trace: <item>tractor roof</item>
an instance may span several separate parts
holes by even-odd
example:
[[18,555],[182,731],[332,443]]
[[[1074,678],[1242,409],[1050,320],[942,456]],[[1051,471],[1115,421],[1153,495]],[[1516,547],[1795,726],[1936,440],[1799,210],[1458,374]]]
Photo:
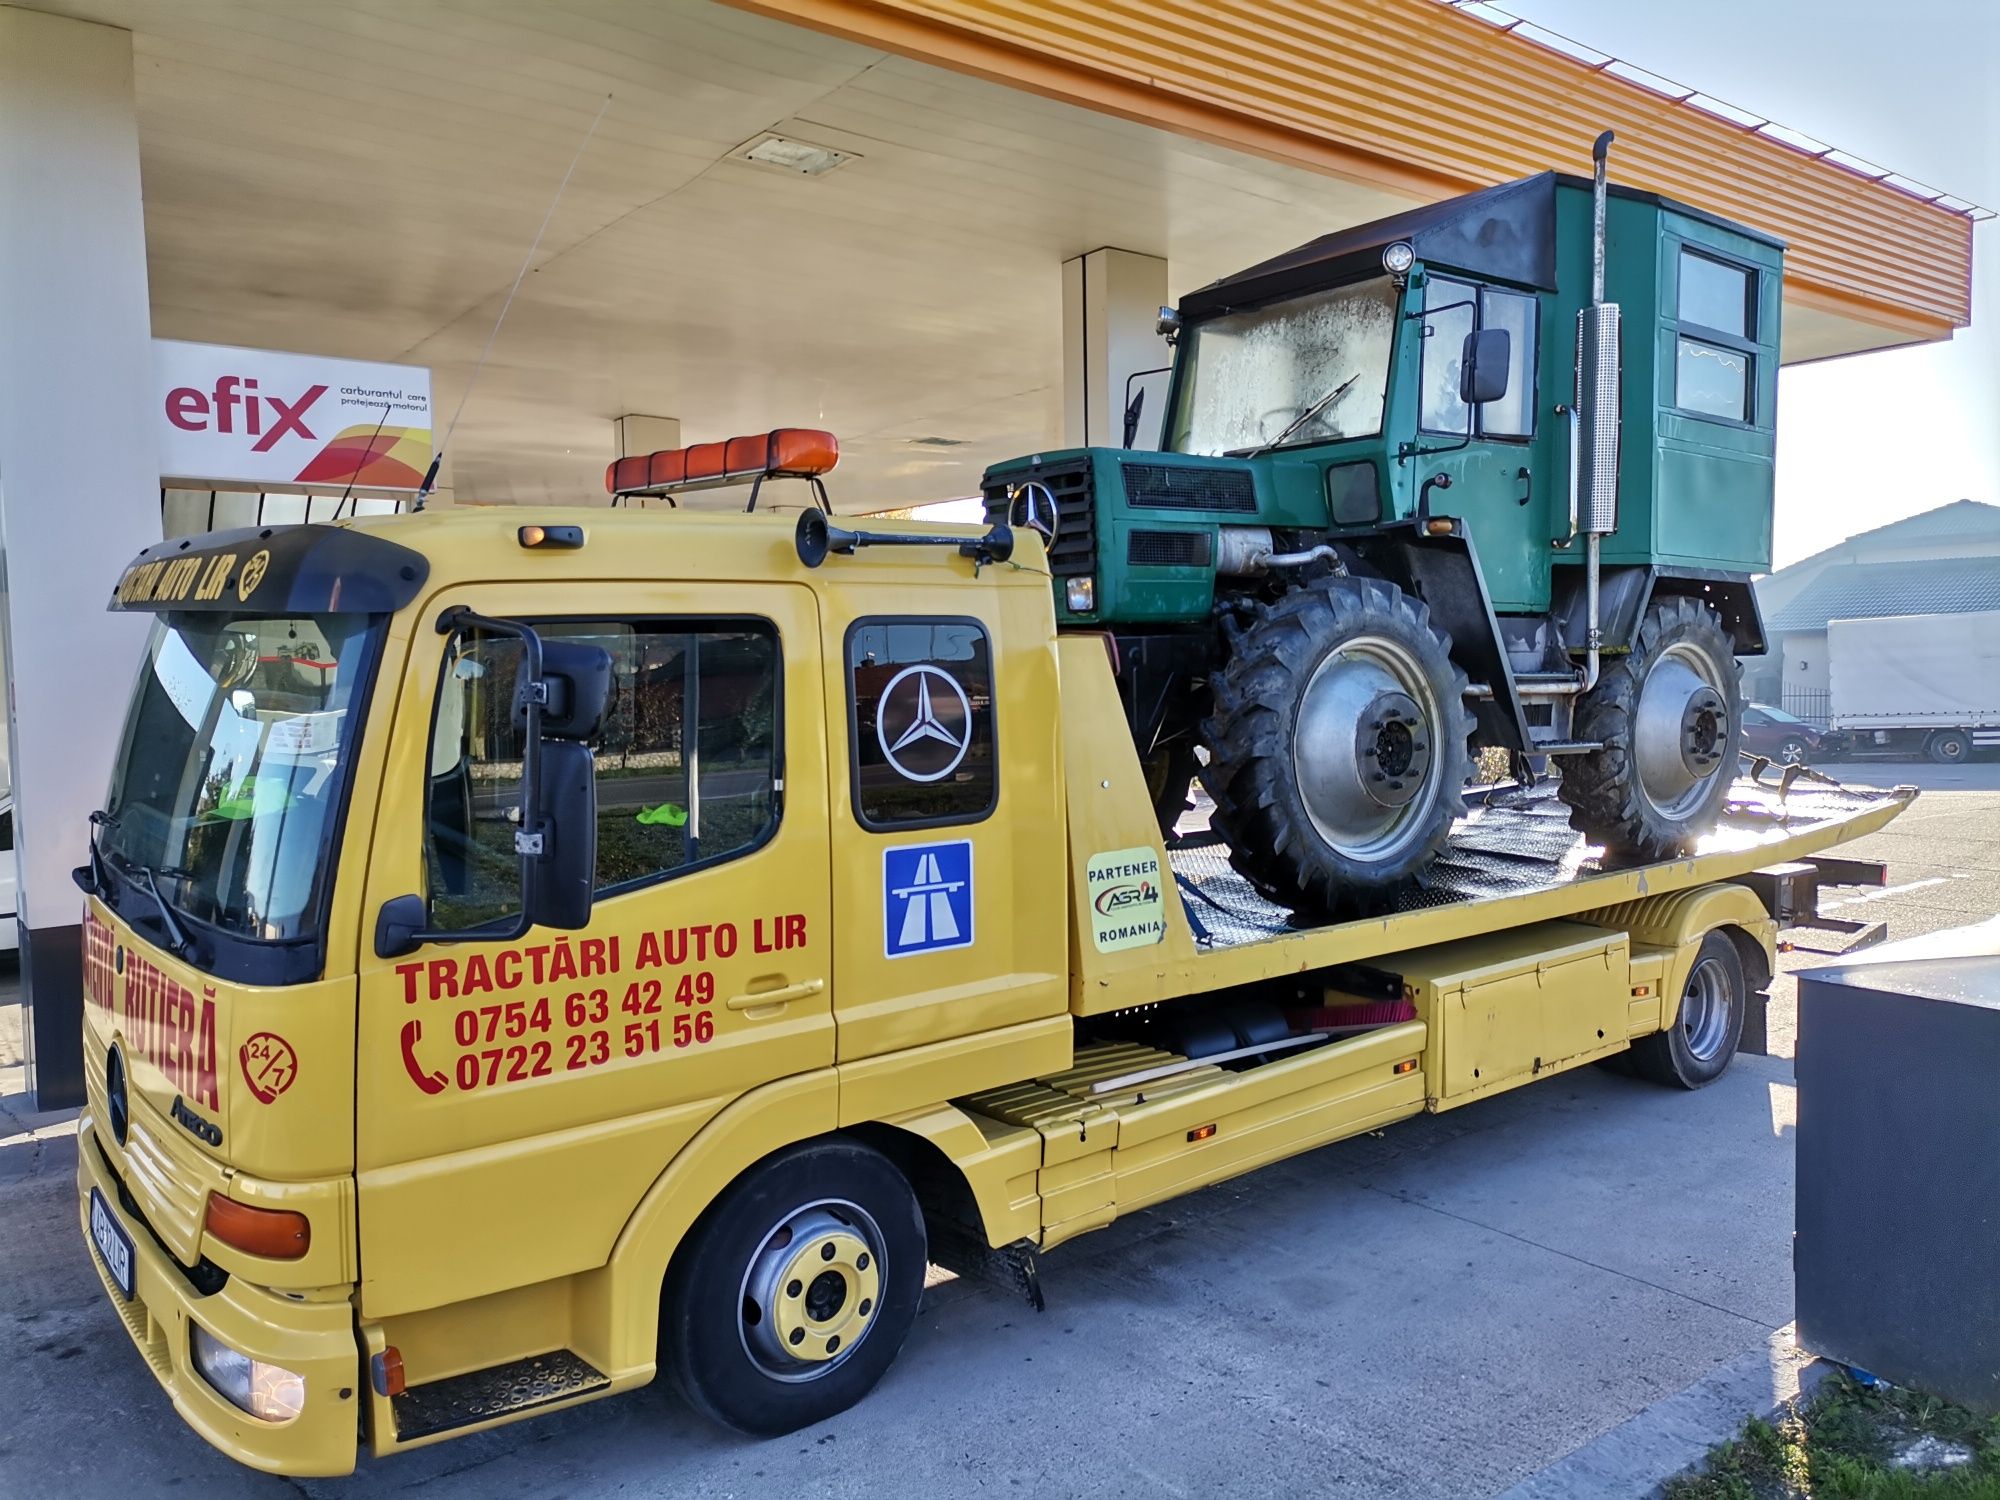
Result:
[[[1589,190],[1587,179],[1548,171],[1329,234],[1186,295],[1178,306],[1183,319],[1191,321],[1226,311],[1256,306],[1380,271],[1382,249],[1395,242],[1408,242],[1422,264],[1546,291],[1556,290],[1556,196],[1558,187]],[[1617,197],[1647,202],[1780,248],[1782,241],[1690,206],[1652,194],[1613,185],[1609,191]]]

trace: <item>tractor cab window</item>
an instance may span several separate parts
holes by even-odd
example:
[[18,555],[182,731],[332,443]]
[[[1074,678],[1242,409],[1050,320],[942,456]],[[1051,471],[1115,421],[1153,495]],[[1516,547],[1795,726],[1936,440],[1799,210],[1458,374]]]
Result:
[[[594,749],[598,813],[596,891],[614,894],[739,856],[769,840],[779,822],[782,763],[778,703],[779,648],[775,630],[763,621],[591,621],[533,622],[542,639],[575,641],[604,648],[613,658],[612,691]],[[514,702],[522,646],[517,638],[472,632],[456,637],[446,657],[432,730],[425,844],[432,925],[462,930],[506,918],[519,909],[519,866],[512,839],[520,818],[524,722]]]
[[[1425,286],[1424,344],[1421,365],[1420,427],[1429,433],[1496,438],[1526,438],[1533,435],[1538,309],[1533,296],[1431,276]],[[1509,370],[1506,394],[1472,411],[1459,399],[1464,340],[1477,328],[1501,328],[1509,333]]]
[[1378,435],[1381,430],[1397,295],[1386,277],[1312,293],[1244,311],[1225,313],[1192,324],[1182,336],[1175,406],[1167,446],[1171,451],[1207,455],[1242,453],[1268,445],[1295,446]]
[[1678,292],[1674,404],[1682,411],[1744,424],[1753,421],[1757,277],[1752,269],[1731,264],[1683,247],[1678,254]]

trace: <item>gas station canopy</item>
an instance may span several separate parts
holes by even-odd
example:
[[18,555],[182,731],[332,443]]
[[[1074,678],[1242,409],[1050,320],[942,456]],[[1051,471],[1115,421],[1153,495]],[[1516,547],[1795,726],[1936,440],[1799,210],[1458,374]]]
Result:
[[1762,228],[1788,242],[1784,357],[1791,362],[1945,337],[1969,318],[1970,210],[1781,138],[1751,117],[1429,0],[1233,10],[1226,19],[1194,2],[1022,7],[967,0],[766,0],[739,8],[706,0],[478,4],[385,0],[305,7],[241,0],[174,6],[135,0],[37,0],[37,7],[132,30],[153,334],[429,366],[440,427],[453,411],[555,188],[607,93],[613,101],[562,199],[454,440],[446,482],[456,500],[602,503],[611,421],[625,413],[669,414],[692,442],[791,425],[834,430],[844,451],[833,503],[855,512],[971,494],[987,461],[1056,442],[1064,391],[1061,263],[1106,245],[1165,260],[1175,296],[1319,235],[1550,167],[1583,172],[1597,131],[1618,131],[1617,179]]

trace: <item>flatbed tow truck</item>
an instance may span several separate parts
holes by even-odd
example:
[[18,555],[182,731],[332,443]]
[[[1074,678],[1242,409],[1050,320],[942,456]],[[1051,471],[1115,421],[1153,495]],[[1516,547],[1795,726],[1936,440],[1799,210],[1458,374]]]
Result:
[[1199,828],[1163,836],[1102,635],[1057,631],[1040,540],[999,527],[840,529],[816,510],[803,516],[455,511],[209,536],[152,547],[125,572],[112,606],[156,616],[111,789],[85,868],[87,1109],[79,1128],[79,1217],[109,1298],[181,1416],[215,1447],[258,1469],[313,1475],[644,1385],[663,1370],[700,1410],[751,1433],[782,1433],[841,1411],[875,1385],[911,1328],[929,1261],[1041,1293],[1041,1252],[1128,1213],[1311,1148],[1600,1060],[1689,1088],[1718,1076],[1760,1016],[1780,916],[1809,919],[1811,882],[1864,879],[1852,862],[1813,858],[1891,821],[1915,794],[1848,789],[1803,770],[1739,780],[1719,826],[1687,857],[1621,864],[1585,842],[1545,787],[1478,790],[1425,879],[1357,919],[1310,926],[1258,895]]

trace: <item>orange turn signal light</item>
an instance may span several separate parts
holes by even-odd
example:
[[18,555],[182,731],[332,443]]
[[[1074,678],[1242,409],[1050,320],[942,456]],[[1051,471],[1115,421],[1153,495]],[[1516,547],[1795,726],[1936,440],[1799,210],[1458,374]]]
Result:
[[517,537],[521,546],[528,549],[545,548],[575,549],[584,546],[583,527],[572,525],[530,525],[518,528]]
[[1394,1065],[1392,1069],[1392,1075],[1404,1075],[1415,1071],[1419,1065],[1416,1059],[1407,1059]]
[[1206,1140],[1214,1136],[1217,1132],[1217,1124],[1211,1123],[1188,1131],[1186,1138],[1189,1142],[1196,1142]]
[[1631,993],[1634,997],[1643,998],[1650,996],[1652,990],[1650,984],[1642,984],[1632,987]]
[[259,1208],[213,1193],[208,1198],[205,1219],[207,1231],[226,1244],[245,1252],[273,1259],[289,1260],[301,1258],[307,1253],[310,1242],[310,1225],[305,1215],[296,1211]]
[[378,1395],[386,1398],[403,1394],[406,1389],[406,1377],[403,1359],[398,1348],[392,1345],[372,1357],[370,1364],[371,1384]]

